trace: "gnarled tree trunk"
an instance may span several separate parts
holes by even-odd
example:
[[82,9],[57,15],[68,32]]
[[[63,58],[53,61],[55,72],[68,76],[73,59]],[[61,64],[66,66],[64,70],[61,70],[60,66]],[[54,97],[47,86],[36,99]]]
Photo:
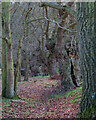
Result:
[[78,3],[77,6],[78,15],[77,13],[78,30],[78,35],[79,49],[80,53],[81,69],[83,82],[82,95],[82,99],[80,105],[79,114],[80,116],[78,117],[90,119],[95,116],[96,118],[96,3],[86,2],[88,3]]

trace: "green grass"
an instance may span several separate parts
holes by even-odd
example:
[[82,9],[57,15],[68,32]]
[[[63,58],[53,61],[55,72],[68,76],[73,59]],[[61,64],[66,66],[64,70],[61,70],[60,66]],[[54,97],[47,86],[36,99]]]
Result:
[[41,77],[47,78],[51,76],[49,75],[47,76],[37,76],[32,78],[43,78]]
[[[71,97],[69,101],[69,102],[66,100],[64,100],[65,103],[68,102],[68,104],[75,103],[77,103],[81,101],[81,95],[80,94],[82,90],[82,87],[77,87],[79,88],[74,89],[71,91],[69,91],[63,94],[51,95],[52,98],[47,100],[49,101],[48,102],[53,99],[55,100],[59,99],[63,99],[67,97],[68,96],[69,96]],[[73,96],[70,96],[71,94]]]
[[82,99],[74,99],[69,101],[71,103],[76,103],[80,101]]
[[[40,78],[44,77],[45,78],[50,77],[50,75],[46,76],[37,76],[32,78]],[[57,73],[59,73],[59,68],[56,68]]]
[[12,100],[20,100],[18,99],[9,99],[2,97],[4,98],[0,98],[1,101],[2,99],[2,104],[5,106],[9,106]]
[[59,68],[57,68],[57,73],[59,73]]
[[2,105],[6,107],[9,106],[10,106],[10,104],[12,100],[13,99],[2,98]]
[[78,92],[82,90],[82,87],[78,87],[80,88],[77,88],[73,90],[66,93],[65,96],[69,95],[73,95]]
[[44,85],[45,88],[48,88],[46,87],[48,86]]
[[[71,95],[75,95],[73,94],[77,93],[82,90],[82,87],[77,87],[79,88],[74,89],[71,91],[66,92],[65,94],[58,94],[54,96],[55,95],[51,96],[57,98],[65,97]],[[77,96],[78,99],[80,96]]]

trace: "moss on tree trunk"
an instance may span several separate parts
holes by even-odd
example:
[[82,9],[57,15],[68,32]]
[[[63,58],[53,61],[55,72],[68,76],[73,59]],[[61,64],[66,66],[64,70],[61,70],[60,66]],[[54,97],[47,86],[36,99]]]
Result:
[[[3,15],[2,20],[2,35],[4,36],[8,36],[7,40],[6,38],[4,39],[2,39],[2,95],[3,97],[12,98],[14,95],[14,76],[13,61],[12,51],[11,36],[10,21],[10,2],[3,2],[2,5],[2,11]],[[6,41],[4,40],[6,39]]]

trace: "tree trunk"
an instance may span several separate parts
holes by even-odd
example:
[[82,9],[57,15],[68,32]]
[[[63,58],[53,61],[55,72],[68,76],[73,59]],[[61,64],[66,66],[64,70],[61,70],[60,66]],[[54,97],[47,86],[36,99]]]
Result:
[[[62,41],[63,35],[62,37],[63,33],[63,30],[60,28],[58,28],[57,35],[57,53],[56,51],[57,56],[56,54],[57,58],[56,56],[59,65],[59,69],[61,81],[61,88],[64,88],[62,89],[67,90],[74,87],[73,83],[72,82],[70,74],[70,59],[66,52],[66,50],[61,49],[63,48],[62,45]],[[61,26],[63,26],[65,22],[65,18],[69,15],[66,13],[63,18],[61,24]],[[63,14],[63,11],[60,10],[59,12],[60,18]]]
[[24,81],[28,81],[29,69],[29,62],[28,55],[28,51],[26,47],[25,53],[26,57],[25,66],[25,70]]
[[21,56],[20,54],[19,65],[19,69],[18,78],[18,82],[21,82]]
[[[25,72],[24,81],[28,81],[29,71],[29,63],[28,50],[29,40],[26,41],[27,47],[25,51],[26,58],[25,65]],[[29,25],[27,25],[26,33],[28,36],[29,32]],[[28,3],[28,10],[30,7],[30,3]],[[30,18],[29,14],[28,16],[28,20]]]
[[48,60],[48,71],[50,76],[51,76],[57,73],[56,68],[56,61],[55,57],[53,53],[50,53],[50,54],[47,60]]
[[[6,87],[7,73],[7,65],[6,54],[7,52],[6,43],[3,39],[2,42],[2,96],[5,97],[6,97]],[[2,31],[3,31],[3,30],[2,29]]]
[[55,55],[53,53],[52,65],[52,67],[53,75],[57,73],[57,65]]
[[91,3],[87,2],[85,3],[78,3],[77,6],[78,15],[77,13],[78,29],[78,35],[79,49],[80,53],[81,69],[83,82],[82,95],[82,99],[80,105],[79,114],[80,116],[78,117],[90,119],[95,115],[96,118],[96,2]]
[[26,25],[26,21],[25,23],[22,34],[19,40],[17,53],[17,57],[16,66],[14,74],[15,74],[14,77],[14,90],[16,94],[17,88],[17,82],[19,78],[19,74],[20,70],[19,72],[20,68],[20,61],[21,47],[22,39],[23,39],[26,29],[27,23]]
[[11,37],[10,22],[10,2],[5,3],[7,2],[3,3],[2,4],[2,11],[3,15],[2,20],[2,34],[3,36],[7,36],[8,38],[6,42],[5,39],[2,39],[2,95],[3,97],[12,98],[14,95],[14,74],[13,61],[12,50]]
[[12,50],[12,46],[8,46],[7,49],[7,71],[8,75],[7,76],[6,89],[6,97],[8,98],[12,98],[14,95],[14,74],[13,61]]
[[70,61],[70,60],[69,56],[65,55],[67,54],[65,53],[60,52],[63,50],[58,49],[61,50],[57,52],[59,52],[59,56],[57,57],[59,57],[58,61],[59,65],[59,69],[61,81],[61,87],[64,91],[68,91],[66,90],[73,88],[74,87],[71,77],[70,72],[71,74],[70,64],[71,66]]

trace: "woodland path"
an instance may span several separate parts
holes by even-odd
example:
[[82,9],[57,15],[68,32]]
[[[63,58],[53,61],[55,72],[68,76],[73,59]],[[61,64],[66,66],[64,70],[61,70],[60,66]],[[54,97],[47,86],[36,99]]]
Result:
[[63,95],[59,94],[52,97],[52,94],[56,94],[57,91],[55,91],[60,83],[60,81],[58,80],[51,80],[48,78],[29,78],[29,81],[23,82],[18,83],[18,94],[20,98],[20,100],[3,100],[3,118],[75,118],[77,113],[78,113],[78,109],[81,97],[81,90],[79,87],[77,91],[76,88],[73,93],[72,91],[72,95],[70,90],[68,94],[68,95],[65,96],[63,93]]

